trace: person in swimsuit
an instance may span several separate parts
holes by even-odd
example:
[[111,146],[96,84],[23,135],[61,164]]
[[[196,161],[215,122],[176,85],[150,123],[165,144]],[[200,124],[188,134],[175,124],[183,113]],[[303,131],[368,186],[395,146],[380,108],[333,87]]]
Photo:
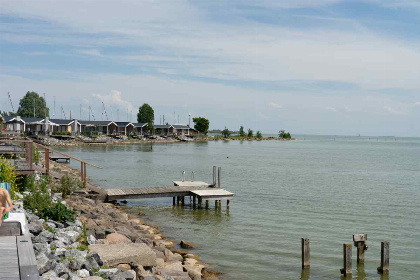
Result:
[[[9,212],[13,209],[13,205],[8,192],[6,189],[0,188],[0,226],[1,226],[5,214]],[[9,205],[7,208],[7,204]]]

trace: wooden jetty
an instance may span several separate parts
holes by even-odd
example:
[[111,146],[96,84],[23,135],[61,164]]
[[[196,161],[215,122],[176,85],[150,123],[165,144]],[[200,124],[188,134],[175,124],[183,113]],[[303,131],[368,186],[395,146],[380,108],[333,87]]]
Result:
[[49,158],[50,160],[58,162],[56,161],[64,161],[70,163],[70,157],[65,156],[61,155],[50,155]]
[[227,200],[227,206],[235,194],[220,188],[219,189],[220,184],[221,168],[219,170],[218,182],[216,182],[216,173],[215,175],[216,168],[212,168],[214,172],[213,176],[214,180],[213,185],[200,181],[173,181],[174,186],[166,187],[138,188],[105,189],[106,195],[106,201],[115,202],[119,200],[134,199],[156,198],[165,197],[173,197],[173,205],[178,204],[184,204],[186,196],[191,198],[194,207],[197,206],[201,209],[202,202],[206,200],[206,208],[209,208],[209,201],[215,201],[215,206],[216,208],[221,206],[221,200]]

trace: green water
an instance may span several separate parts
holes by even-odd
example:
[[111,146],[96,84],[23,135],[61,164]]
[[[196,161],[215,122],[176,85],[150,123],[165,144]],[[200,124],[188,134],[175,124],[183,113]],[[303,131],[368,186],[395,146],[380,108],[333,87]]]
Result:
[[[212,181],[212,165],[222,166],[222,187],[236,194],[228,212],[224,203],[222,211],[173,207],[171,198],[132,201],[131,205],[139,206],[147,215],[144,219],[161,226],[161,230],[170,238],[176,240],[185,239],[200,246],[195,250],[203,261],[213,264],[213,268],[223,271],[225,279],[340,279],[340,269],[342,265],[342,243],[352,243],[353,233],[368,233],[368,248],[364,267],[356,267],[356,249],[353,250],[353,279],[419,279],[418,270],[420,261],[420,138],[311,136],[301,136],[298,141],[223,142],[158,144],[153,146],[153,150],[147,145],[66,147],[62,149],[77,157],[102,166],[102,170],[88,168],[88,174],[101,187],[146,187],[171,185],[171,180],[179,180],[184,169],[188,175],[194,170],[196,180]],[[380,263],[380,241],[390,241],[390,277],[382,277],[375,271]],[[309,275],[301,273],[300,241],[302,237],[309,238],[311,243],[311,266]]]

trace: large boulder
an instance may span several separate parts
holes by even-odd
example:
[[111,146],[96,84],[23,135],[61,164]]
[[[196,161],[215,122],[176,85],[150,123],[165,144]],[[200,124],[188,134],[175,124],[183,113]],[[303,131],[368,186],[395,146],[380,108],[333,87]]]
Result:
[[132,243],[130,244],[102,244],[90,245],[89,248],[91,252],[95,252],[99,255],[101,260],[105,266],[115,266],[122,263],[132,263],[136,265],[149,266],[156,266],[156,254],[152,250],[152,249],[145,244],[139,243]]
[[132,241],[130,239],[123,235],[118,233],[111,233],[106,236],[107,243],[110,244],[117,244],[132,243]]
[[184,240],[181,240],[180,244],[181,248],[186,249],[193,249],[197,247],[193,244]]

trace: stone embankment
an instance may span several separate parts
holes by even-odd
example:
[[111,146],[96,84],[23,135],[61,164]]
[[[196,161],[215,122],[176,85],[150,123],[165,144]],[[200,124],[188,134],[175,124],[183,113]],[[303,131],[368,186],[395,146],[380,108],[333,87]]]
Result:
[[66,222],[62,223],[50,220],[45,221],[30,213],[26,213],[27,218],[40,273],[45,280],[69,279],[74,280],[80,279],[97,280],[101,279],[124,280],[171,280],[181,280],[218,279],[208,270],[208,265],[200,263],[197,256],[186,252],[173,252],[169,249],[175,246],[174,242],[165,238],[157,229],[145,224],[137,217],[127,214],[116,206],[91,199],[79,194],[69,196],[66,202],[67,206],[76,211],[77,215],[75,222]]

